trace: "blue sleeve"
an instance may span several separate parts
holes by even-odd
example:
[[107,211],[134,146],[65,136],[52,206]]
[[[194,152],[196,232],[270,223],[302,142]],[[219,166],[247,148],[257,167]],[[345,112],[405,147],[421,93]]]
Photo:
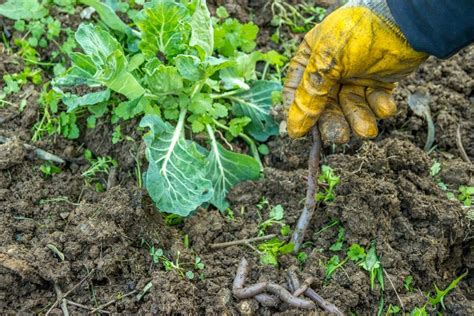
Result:
[[387,3],[396,22],[412,47],[417,51],[421,51],[440,58],[444,58],[448,57],[474,41],[474,0],[387,0]]

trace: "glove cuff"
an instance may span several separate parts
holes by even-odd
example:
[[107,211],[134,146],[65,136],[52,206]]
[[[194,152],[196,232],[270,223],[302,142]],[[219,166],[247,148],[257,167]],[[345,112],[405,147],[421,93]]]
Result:
[[359,6],[365,7],[369,9],[382,19],[390,28],[393,31],[399,36],[406,41],[406,37],[404,35],[401,31],[392,14],[386,0],[349,0],[343,7],[361,7]]

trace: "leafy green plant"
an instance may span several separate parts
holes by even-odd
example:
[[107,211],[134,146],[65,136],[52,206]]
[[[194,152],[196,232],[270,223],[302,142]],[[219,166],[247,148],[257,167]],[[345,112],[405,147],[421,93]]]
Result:
[[100,192],[100,191],[104,191],[104,187],[101,181],[100,175],[107,175],[111,167],[115,167],[118,165],[117,161],[108,156],[100,157],[95,157],[94,159],[92,152],[89,150],[85,150],[84,155],[85,159],[89,162],[90,165],[88,169],[83,172],[82,175],[84,177],[87,184],[91,184],[95,183],[96,190]]
[[353,261],[369,273],[370,281],[372,291],[375,287],[375,281],[377,280],[381,287],[382,292],[384,289],[384,284],[383,269],[381,265],[380,261],[376,253],[375,245],[373,244],[366,253],[364,249],[360,245],[356,244],[352,244],[349,249],[347,253],[348,258]]
[[463,203],[464,205],[468,207],[472,205],[472,200],[474,197],[474,186],[460,186],[458,190],[459,193],[457,197],[459,201]]
[[390,304],[385,315],[394,315],[400,313],[401,309],[396,305],[394,305]]
[[321,165],[321,173],[318,178],[318,182],[319,186],[322,190],[321,189],[317,192],[316,197],[317,201],[329,202],[334,200],[335,196],[333,191],[336,185],[340,184],[340,178],[334,174],[332,168],[326,165]]
[[[195,275],[193,269],[196,271],[200,271],[206,267],[199,256],[196,256],[194,261],[192,265],[185,263],[180,263],[180,254],[179,250],[176,254],[176,260],[173,261],[166,256],[161,248],[156,248],[152,245],[153,246],[149,246],[149,253],[152,259],[153,264],[159,264],[161,263],[165,271],[174,271],[178,273],[181,277],[185,277],[190,280],[194,279]],[[201,272],[201,280],[205,275]],[[141,241],[145,243],[147,242]]]
[[433,307],[437,307],[438,303],[439,304],[441,305],[443,309],[445,309],[444,300],[445,296],[454,289],[457,285],[463,278],[467,276],[468,272],[465,272],[457,278],[450,283],[446,289],[442,290],[439,289],[435,283],[434,287],[435,285],[435,296],[431,296],[431,294],[428,294],[428,301]]
[[261,251],[260,256],[260,263],[265,265],[269,265],[278,266],[278,257],[281,255],[288,254],[292,252],[294,247],[294,243],[287,243],[278,239],[279,238],[274,238],[258,245],[258,250]]
[[341,226],[340,225],[338,232],[337,241],[333,244],[331,245],[329,249],[332,251],[339,251],[342,249],[343,243],[345,239],[345,229]]
[[340,268],[346,263],[348,259],[347,258],[341,261],[339,257],[340,256],[335,255],[331,257],[326,264],[326,281],[330,280],[335,271]]
[[[278,204],[271,209],[269,213],[269,218],[262,222],[258,224],[258,231],[257,235],[259,236],[263,236],[268,228],[276,224],[282,226],[282,230],[285,226],[285,224],[283,221],[284,215],[284,211],[283,207],[279,204]],[[282,234],[287,233],[287,229],[289,229],[289,227],[285,228]]]
[[[60,94],[68,113],[112,100],[108,106],[113,115],[113,122],[144,116],[139,125],[149,131],[144,137],[148,162],[148,170],[144,176],[144,185],[160,211],[186,216],[202,204],[209,203],[224,211],[228,206],[225,196],[232,186],[241,181],[258,178],[262,169],[255,140],[261,142],[278,133],[278,126],[269,113],[277,90],[281,90],[280,82],[257,80],[256,63],[262,62],[269,66],[276,66],[283,63],[276,52],[261,53],[255,50],[255,37],[258,29],[255,25],[243,24],[231,19],[211,19],[205,0],[187,1],[157,0],[145,4],[142,10],[136,14],[134,20],[137,30],[121,21],[110,6],[99,1],[81,0],[81,2],[94,7],[102,20],[103,26],[81,24],[74,37],[83,51],[69,53],[72,65],[64,74],[55,78],[53,82],[55,91]],[[243,139],[249,146],[251,156],[235,152],[224,147],[216,136],[226,136],[226,142],[236,137]],[[92,87],[96,90],[79,96],[74,89],[78,86]],[[200,134],[199,143],[194,140],[194,134]],[[94,118],[90,118],[89,125],[94,126]],[[218,32],[225,32],[225,37],[221,38]],[[231,42],[235,49],[227,50]],[[114,141],[120,140],[117,131]]]
[[40,170],[45,176],[49,177],[53,175],[54,174],[58,174],[62,172],[62,169],[59,167],[51,163],[46,163],[40,166]]
[[407,292],[412,292],[413,290],[413,277],[411,275],[407,275],[404,279],[403,284],[404,287]]
[[430,168],[430,176],[434,177],[439,174],[439,173],[441,170],[441,164],[438,162],[436,160]]

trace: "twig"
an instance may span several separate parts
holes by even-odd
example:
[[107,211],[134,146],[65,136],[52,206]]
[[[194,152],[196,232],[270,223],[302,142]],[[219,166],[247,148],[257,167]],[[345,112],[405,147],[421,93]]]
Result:
[[312,302],[293,296],[290,292],[280,285],[270,282],[263,282],[252,285],[245,288],[243,287],[248,273],[248,261],[243,257],[239,264],[233,284],[233,295],[239,299],[243,299],[255,297],[261,294],[266,291],[275,294],[278,298],[292,306],[301,308],[306,309],[314,309],[316,305]]
[[461,130],[461,126],[460,123],[457,127],[456,134],[456,141],[457,147],[460,153],[462,159],[466,162],[471,163],[470,159],[465,150],[462,143],[461,137],[461,133],[460,128]]
[[69,312],[67,308],[67,302],[63,295],[62,291],[57,283],[54,283],[54,289],[56,293],[58,300],[62,301],[61,302],[61,307],[63,314],[63,316],[69,316]]
[[[304,293],[305,297],[306,296],[316,303],[327,312],[333,313],[339,316],[343,316],[344,315],[337,307],[320,296],[313,290],[311,288],[307,288]],[[288,281],[291,290],[295,291],[300,287],[300,283],[297,276],[295,272],[289,269],[288,274]]]
[[[65,300],[66,300],[69,305],[75,306],[83,309],[90,310],[94,310],[95,308],[84,305],[70,300],[64,299]],[[99,313],[110,314],[110,312],[105,310],[97,310]]]
[[61,299],[60,298],[57,299],[46,313],[45,316],[49,315],[49,314],[57,305],[63,298],[65,298],[77,288],[85,281],[89,278],[89,277],[95,270],[96,269],[92,269],[81,281],[74,286],[61,297]]
[[292,241],[294,244],[294,253],[297,253],[301,247],[306,230],[310,222],[316,207],[315,195],[317,190],[317,180],[319,169],[321,146],[321,137],[317,125],[315,125],[312,130],[313,143],[311,149],[308,162],[308,169],[307,190],[304,208],[299,218],[295,229],[292,236]]
[[391,285],[396,295],[402,309],[403,310],[404,310],[404,306],[402,301],[389,275],[386,271],[385,269],[382,269],[389,281],[389,282]]
[[277,236],[275,235],[277,234],[271,234],[263,236],[251,238],[238,240],[227,242],[210,244],[212,245],[208,246],[212,249],[224,248],[227,247],[237,245],[247,244],[253,242],[263,241],[271,239]]
[[114,299],[106,303],[101,305],[94,309],[89,312],[89,314],[92,314],[114,303],[118,301],[118,300],[122,300],[124,298],[132,295],[136,293],[137,291],[138,290],[134,290],[124,295],[119,298]]

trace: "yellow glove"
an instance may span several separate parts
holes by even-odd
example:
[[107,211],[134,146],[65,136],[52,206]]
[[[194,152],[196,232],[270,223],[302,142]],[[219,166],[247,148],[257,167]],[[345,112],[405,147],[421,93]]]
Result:
[[290,63],[284,89],[284,104],[290,107],[288,115],[288,134],[293,138],[304,136],[317,121],[324,143],[347,143],[350,137],[350,128],[358,137],[371,138],[378,134],[376,118],[383,119],[394,115],[397,110],[392,95],[395,83],[412,72],[427,58],[427,54],[415,51],[408,43],[394,22],[385,16],[377,14],[374,10],[360,4],[353,4],[360,1],[353,1],[333,12],[307,34]]

